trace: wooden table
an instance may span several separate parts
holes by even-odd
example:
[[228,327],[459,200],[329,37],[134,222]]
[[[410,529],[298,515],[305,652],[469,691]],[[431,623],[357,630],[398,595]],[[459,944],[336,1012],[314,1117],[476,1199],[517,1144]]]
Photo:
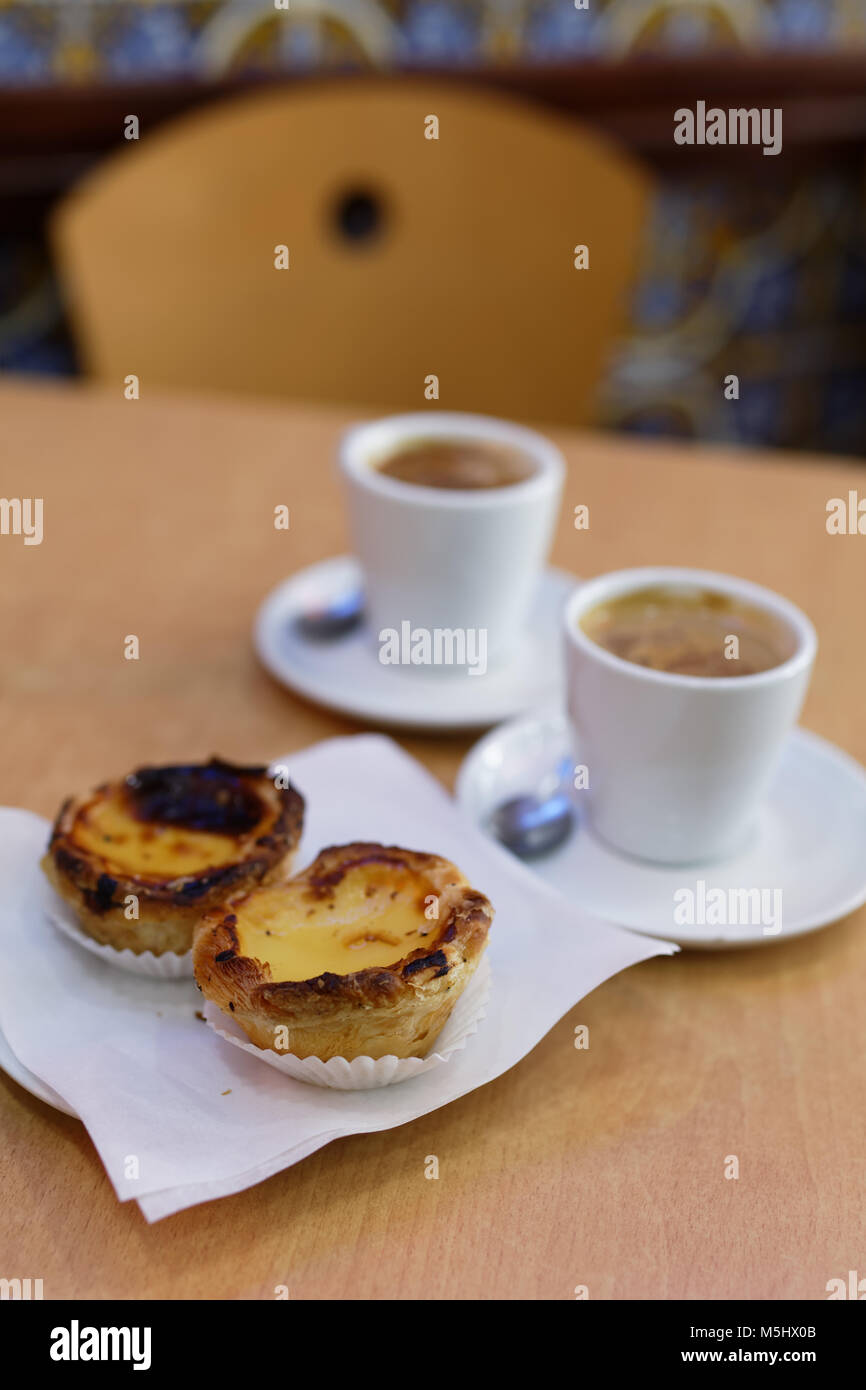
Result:
[[[570,1298],[579,1283],[595,1298],[823,1298],[827,1280],[864,1267],[866,910],[828,931],[763,949],[653,960],[610,981],[576,1006],[509,1075],[437,1112],[390,1132],[341,1140],[256,1188],[148,1226],[134,1204],[118,1205],[84,1129],[0,1077],[3,1192],[0,1219],[0,1276],[43,1277],[46,1297],[267,1298],[283,1283],[295,1298]],[[259,669],[250,646],[250,624],[258,599],[282,576],[347,544],[331,457],[348,414],[166,397],[126,403],[119,393],[5,383],[0,389],[4,496],[43,496],[45,536],[41,547],[0,536],[1,800],[51,815],[64,794],[146,760],[186,760],[212,754],[259,760],[359,727],[292,697]],[[866,537],[827,535],[825,502],[856,487],[866,496],[866,470],[840,461],[737,453],[587,436],[561,437],[571,468],[554,560],[584,576],[623,566],[664,562],[720,568],[778,588],[808,610],[823,644],[803,722],[866,762],[864,610]],[[410,737],[400,740],[449,786],[470,739]],[[590,506],[590,531],[575,531],[569,521],[578,502]],[[291,530],[274,531],[273,507],[291,506]],[[140,636],[141,661],[123,660],[123,639]],[[590,1025],[590,1050],[572,1046],[577,1022]],[[440,1180],[424,1180],[426,1155],[439,1156]],[[739,1181],[723,1177],[729,1154],[739,1156]]]

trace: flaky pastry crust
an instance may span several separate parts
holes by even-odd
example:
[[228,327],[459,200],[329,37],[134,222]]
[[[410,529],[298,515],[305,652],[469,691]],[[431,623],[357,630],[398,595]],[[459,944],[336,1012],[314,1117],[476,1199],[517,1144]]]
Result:
[[359,842],[324,849],[313,863],[284,886],[288,892],[301,886],[312,902],[337,885],[348,869],[375,864],[380,886],[370,886],[370,894],[387,894],[389,865],[402,875],[408,870],[439,899],[435,927],[423,944],[388,966],[373,966],[346,974],[326,972],[305,980],[274,980],[269,963],[240,954],[239,927],[246,911],[255,906],[256,893],[233,901],[230,908],[207,913],[196,928],[193,953],[194,976],[203,994],[233,1018],[256,1046],[305,1058],[423,1056],[429,1052],[485,950],[494,910],[485,895],[473,889],[454,864],[438,856],[374,843]]
[[[260,885],[280,881],[288,872],[302,832],[305,802],[293,785],[277,786],[264,766],[240,767],[213,757],[207,764],[173,768],[144,768],[119,781],[103,784],[90,793],[67,799],[60,808],[41,867],[57,892],[73,910],[81,928],[100,943],[135,952],[186,954],[192,947],[193,928],[203,913],[221,908],[234,897]],[[190,792],[191,816],[204,814],[208,828],[235,841],[229,861],[196,871],[158,876],[113,868],[109,850],[105,857],[80,844],[75,836],[79,817],[103,800],[122,796],[132,786],[147,787],[161,778],[159,817],[150,822],[146,814],[135,822],[130,812],[130,826],[184,826],[183,786],[198,778],[195,794]],[[253,825],[232,831],[230,820],[220,826],[220,801],[236,791],[260,811]],[[126,916],[126,905],[132,895],[137,900],[138,920]],[[207,790],[203,801],[201,779],[206,779]]]

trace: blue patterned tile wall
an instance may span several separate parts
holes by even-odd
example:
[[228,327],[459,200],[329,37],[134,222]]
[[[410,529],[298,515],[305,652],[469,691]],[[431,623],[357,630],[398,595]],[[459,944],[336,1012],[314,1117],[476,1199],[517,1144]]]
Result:
[[[611,367],[603,392],[604,419],[615,428],[764,443],[866,452],[866,240],[862,171],[796,178],[789,187],[760,190],[723,178],[698,178],[662,188],[648,234],[627,335]],[[583,9],[570,0],[292,0],[289,12],[276,12],[274,0],[12,0],[0,0],[0,86],[182,75],[209,76],[248,69],[293,70],[352,65],[393,66],[557,61],[653,51],[849,50],[866,44],[866,0],[589,0]],[[0,235],[0,369],[73,372],[74,363],[49,265],[27,240]],[[718,384],[731,371],[742,378],[738,410],[727,411]]]

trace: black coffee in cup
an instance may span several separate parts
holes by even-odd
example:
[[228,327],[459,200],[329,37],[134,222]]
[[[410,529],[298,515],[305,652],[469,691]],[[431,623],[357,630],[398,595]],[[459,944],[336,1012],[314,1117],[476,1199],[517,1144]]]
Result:
[[626,661],[663,672],[702,677],[733,677],[751,675],[777,667],[794,654],[795,637],[778,618],[766,611],[727,594],[691,587],[651,586],[618,596],[595,606],[580,618],[581,629],[597,644]]
[[511,486],[526,480],[536,471],[533,462],[526,454],[514,447],[485,439],[429,437],[405,443],[376,464],[378,471],[387,477],[418,486],[455,490],[487,489]]

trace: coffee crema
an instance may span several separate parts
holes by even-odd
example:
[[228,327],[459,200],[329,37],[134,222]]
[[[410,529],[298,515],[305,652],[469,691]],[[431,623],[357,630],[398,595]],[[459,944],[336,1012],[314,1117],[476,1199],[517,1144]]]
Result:
[[751,675],[777,667],[794,655],[795,641],[793,634],[781,620],[763,609],[726,594],[693,587],[667,584],[641,588],[597,605],[579,619],[582,631],[601,647],[628,662],[666,673],[713,678]]
[[513,486],[530,478],[535,471],[535,465],[528,455],[515,447],[484,439],[431,437],[405,443],[376,464],[377,471],[388,477],[413,485],[452,490],[482,490]]

